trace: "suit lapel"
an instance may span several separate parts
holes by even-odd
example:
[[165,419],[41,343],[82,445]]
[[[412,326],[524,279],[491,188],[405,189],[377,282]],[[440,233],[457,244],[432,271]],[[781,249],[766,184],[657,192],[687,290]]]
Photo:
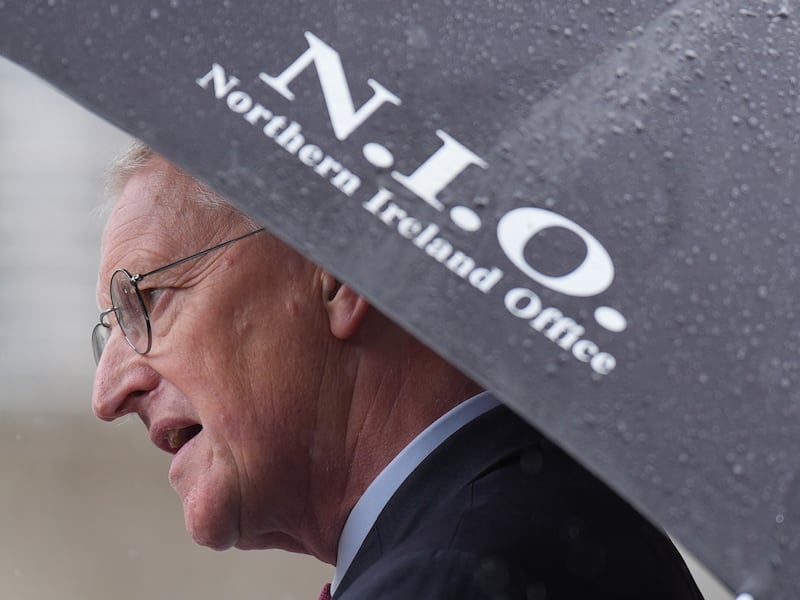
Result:
[[539,444],[550,445],[544,438],[504,406],[498,406],[470,422],[448,438],[427,457],[410,475],[388,502],[371,529],[337,589],[335,597],[339,597],[357,578],[386,552],[404,540],[433,505],[445,501],[494,465],[510,455],[528,446]]

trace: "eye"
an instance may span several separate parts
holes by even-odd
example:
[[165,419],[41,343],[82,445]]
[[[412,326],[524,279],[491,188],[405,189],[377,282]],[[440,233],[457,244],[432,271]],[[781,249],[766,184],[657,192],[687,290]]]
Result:
[[148,313],[152,315],[158,308],[159,301],[164,295],[164,293],[170,288],[151,288],[147,289],[140,289],[141,296]]

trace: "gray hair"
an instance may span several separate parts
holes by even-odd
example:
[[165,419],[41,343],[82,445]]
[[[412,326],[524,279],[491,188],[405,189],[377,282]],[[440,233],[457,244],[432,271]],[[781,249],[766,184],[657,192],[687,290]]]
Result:
[[[157,156],[156,152],[142,141],[136,139],[122,154],[113,161],[108,170],[104,190],[105,203],[100,210],[101,214],[107,215],[112,209],[123,189],[134,174]],[[223,197],[207,186],[191,177],[196,187],[194,199],[201,206],[229,210],[241,215],[242,219],[254,230],[262,227],[260,224],[234,206]]]

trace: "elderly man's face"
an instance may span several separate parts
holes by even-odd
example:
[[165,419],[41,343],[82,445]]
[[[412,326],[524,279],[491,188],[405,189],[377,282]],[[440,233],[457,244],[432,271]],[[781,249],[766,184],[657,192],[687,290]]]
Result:
[[[327,342],[318,269],[269,235],[260,234],[146,279],[139,285],[146,297],[149,288],[161,288],[150,308],[153,333],[152,351],[143,357],[130,349],[113,317],[111,335],[97,369],[92,406],[99,417],[110,420],[127,413],[137,413],[147,427],[153,443],[174,455],[169,472],[170,481],[182,500],[187,528],[197,542],[217,548],[278,546],[297,550],[297,528],[307,518],[308,500],[319,477],[314,473],[315,435]],[[126,268],[132,273],[142,273],[247,232],[246,224],[236,213],[195,204],[193,182],[157,157],[131,178],[115,206],[105,230],[97,296],[101,307],[109,307],[108,281],[115,268]]]

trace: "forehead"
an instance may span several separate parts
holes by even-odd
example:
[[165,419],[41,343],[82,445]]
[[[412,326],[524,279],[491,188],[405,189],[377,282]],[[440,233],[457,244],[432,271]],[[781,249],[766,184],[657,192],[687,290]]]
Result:
[[104,232],[104,244],[109,241],[116,241],[116,237],[124,233],[123,237],[136,237],[164,230],[170,233],[179,233],[184,229],[202,228],[207,219],[203,219],[197,202],[193,201],[193,197],[197,192],[197,186],[194,181],[166,161],[155,156],[151,161],[135,172],[125,184],[112,210]]
[[156,156],[132,175],[123,188],[111,212],[103,234],[101,268],[101,277],[105,269],[120,266],[129,266],[139,269],[146,265],[130,265],[129,258],[133,254],[147,261],[172,258],[188,250],[193,251],[213,239],[225,221],[230,224],[232,214],[221,215],[225,211],[220,207],[205,205],[196,201],[200,188],[194,180],[162,158]]
[[[250,228],[246,217],[232,207],[198,201],[198,196],[204,193],[196,181],[162,158],[156,157],[134,173],[124,186],[110,214],[103,236],[97,291],[99,306],[106,306],[109,279],[118,267],[141,273],[160,267],[245,233]],[[248,243],[258,245],[262,259],[281,266],[281,272],[288,275],[314,271],[315,266],[273,236],[264,233]],[[252,268],[257,269],[263,266],[254,262]]]
[[158,267],[199,249],[213,240],[222,223],[221,208],[206,206],[195,201],[200,189],[195,181],[160,157],[155,157],[135,172],[126,183],[113,207],[103,233],[100,267],[98,277],[98,293],[102,295],[111,273],[118,268],[126,268],[142,272]]

